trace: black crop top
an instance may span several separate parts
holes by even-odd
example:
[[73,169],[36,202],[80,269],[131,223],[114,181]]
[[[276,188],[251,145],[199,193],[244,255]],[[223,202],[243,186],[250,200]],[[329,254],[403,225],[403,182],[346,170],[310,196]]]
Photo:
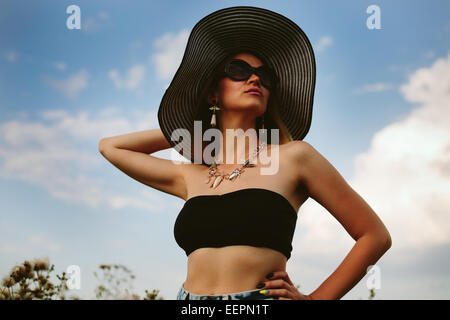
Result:
[[187,256],[196,249],[206,247],[222,247],[232,245],[246,245],[271,248],[282,253],[289,259],[292,251],[292,241],[297,219],[297,212],[286,198],[277,192],[260,188],[247,188],[220,195],[203,195],[195,196],[187,200],[177,217],[174,227],[175,240],[181,248],[185,250]]

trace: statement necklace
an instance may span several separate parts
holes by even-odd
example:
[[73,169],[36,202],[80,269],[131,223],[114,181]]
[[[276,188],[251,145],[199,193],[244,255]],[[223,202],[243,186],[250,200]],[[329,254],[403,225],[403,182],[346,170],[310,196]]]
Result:
[[251,163],[250,164],[250,160],[257,156],[262,149],[266,146],[266,142],[261,142],[255,149],[252,156],[243,163],[240,168],[237,168],[229,174],[224,174],[218,171],[216,157],[213,162],[209,168],[209,173],[208,177],[205,181],[206,184],[210,183],[212,178],[212,182],[210,188],[215,189],[224,179],[232,181],[236,178],[240,176],[244,170],[242,170],[246,167],[250,167],[255,165]]

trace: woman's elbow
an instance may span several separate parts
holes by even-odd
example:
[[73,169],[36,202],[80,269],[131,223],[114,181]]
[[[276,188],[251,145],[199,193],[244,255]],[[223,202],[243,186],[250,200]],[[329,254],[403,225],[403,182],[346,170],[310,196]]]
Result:
[[98,151],[103,155],[104,155],[104,151],[108,142],[107,138],[103,138],[99,141],[98,146]]
[[386,232],[379,233],[376,237],[381,246],[387,251],[392,245],[392,240],[389,232],[388,231],[384,231]]
[[374,243],[376,243],[378,247],[382,247],[386,252],[392,245],[392,240],[390,234],[387,230],[382,230],[384,231],[372,232],[368,233],[367,235],[371,238],[372,238]]
[[390,234],[388,230],[384,224],[383,223],[377,227],[373,232],[378,241],[381,245],[386,251],[392,246],[392,239]]
[[392,244],[392,240],[389,232],[387,232],[386,243],[386,249],[387,251],[390,247],[391,249]]

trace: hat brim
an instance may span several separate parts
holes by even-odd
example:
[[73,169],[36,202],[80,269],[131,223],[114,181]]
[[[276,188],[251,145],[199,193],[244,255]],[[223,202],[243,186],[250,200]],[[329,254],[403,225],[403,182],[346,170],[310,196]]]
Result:
[[[279,80],[278,89],[281,104],[279,108],[280,117],[288,129],[294,140],[303,140],[309,130],[311,123],[316,75],[316,69],[315,58],[312,46],[306,35],[298,25],[283,15],[263,8],[248,6],[236,6],[222,9],[207,15],[198,22],[191,31],[181,63],[162,99],[158,112],[158,120],[162,131],[169,143],[180,153],[182,149],[189,150],[192,143],[188,140],[180,142],[172,140],[172,133],[177,129],[188,129],[193,127],[195,114],[199,105],[200,94],[206,81],[212,74],[217,65],[233,52],[244,51],[254,52],[275,71]],[[190,162],[190,151],[183,154]]]

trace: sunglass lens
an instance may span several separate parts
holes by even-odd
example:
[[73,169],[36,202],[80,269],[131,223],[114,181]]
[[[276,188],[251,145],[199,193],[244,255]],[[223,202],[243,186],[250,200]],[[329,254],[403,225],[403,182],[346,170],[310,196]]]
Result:
[[[233,60],[228,64],[227,71],[228,75],[235,80],[247,80],[250,76],[252,71],[250,66],[245,62],[241,60]],[[257,69],[256,73],[260,78],[261,81],[264,86],[270,89],[274,85],[274,81],[271,72],[267,68],[263,67],[258,69]]]
[[270,73],[265,69],[260,69],[259,72],[258,76],[259,76],[263,85],[269,88],[272,86],[272,78]]
[[230,75],[239,80],[243,80],[249,77],[249,71],[250,71],[248,67],[245,63],[238,61],[234,61],[229,64],[229,66],[228,71]]

